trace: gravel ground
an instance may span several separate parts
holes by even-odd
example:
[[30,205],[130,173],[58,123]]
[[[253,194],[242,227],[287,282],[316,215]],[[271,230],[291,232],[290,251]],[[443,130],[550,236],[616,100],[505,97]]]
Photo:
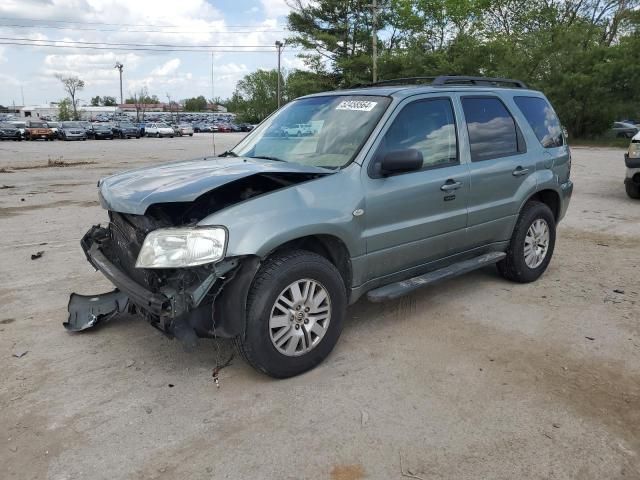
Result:
[[[191,353],[137,318],[123,317],[85,334],[68,334],[63,328],[69,292],[92,293],[110,290],[110,285],[88,266],[77,242],[89,226],[107,218],[96,202],[96,181],[102,176],[128,168],[209,154],[212,137],[200,134],[190,138],[99,141],[0,143],[0,306],[0,410],[0,479],[174,479],[237,478],[314,479],[403,478],[401,469],[423,479],[640,479],[640,204],[624,196],[622,149],[574,149],[573,174],[576,189],[566,220],[560,225],[555,256],[546,274],[535,284],[517,285],[503,281],[491,267],[379,306],[362,301],[351,307],[342,337],[331,357],[316,370],[287,381],[275,381],[257,373],[237,358],[221,373],[219,390],[210,376],[217,357],[225,361],[233,350],[230,341],[201,340]],[[218,134],[218,153],[238,142],[241,134]],[[48,159],[91,164],[45,168]],[[43,257],[31,261],[31,255],[41,250]]]

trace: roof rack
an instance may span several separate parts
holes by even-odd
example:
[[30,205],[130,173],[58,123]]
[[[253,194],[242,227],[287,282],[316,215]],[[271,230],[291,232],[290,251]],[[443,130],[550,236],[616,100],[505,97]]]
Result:
[[432,83],[433,86],[438,86],[456,84],[461,85],[459,84],[502,86],[507,86],[526,89],[527,87],[525,83],[519,80],[496,77],[498,78],[486,77],[464,76],[437,76]]
[[401,85],[428,84],[432,86],[457,85],[481,85],[498,87],[503,86],[503,87],[520,88],[526,89],[527,87],[525,83],[519,80],[503,78],[482,77],[468,76],[450,76],[444,75],[442,76],[424,76],[400,78],[379,81],[371,83],[355,85],[349,88],[386,86]]

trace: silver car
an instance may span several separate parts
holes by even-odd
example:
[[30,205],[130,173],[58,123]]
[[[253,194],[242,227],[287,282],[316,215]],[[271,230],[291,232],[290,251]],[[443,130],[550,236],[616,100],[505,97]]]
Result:
[[87,136],[86,131],[80,123],[75,121],[65,121],[61,122],[58,130],[58,137],[62,140],[68,141],[71,140],[86,140]]
[[631,138],[638,133],[640,129],[635,125],[630,123],[624,122],[614,122],[610,130],[613,136],[620,138]]

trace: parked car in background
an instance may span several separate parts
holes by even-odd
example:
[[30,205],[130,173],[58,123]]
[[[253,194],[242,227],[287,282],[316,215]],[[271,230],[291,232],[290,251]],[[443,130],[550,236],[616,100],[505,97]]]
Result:
[[223,133],[229,133],[233,131],[229,125],[224,123],[219,123],[214,125],[215,131]]
[[195,124],[193,128],[195,133],[209,133],[213,132],[213,129],[212,125],[204,123],[198,123],[200,124]]
[[241,131],[244,132],[250,132],[255,127],[251,124],[246,123],[242,123],[237,126],[239,126]]
[[18,128],[20,132],[23,139],[27,138],[26,137],[26,122],[22,121],[10,121],[11,124]]
[[178,136],[193,136],[194,130],[191,125],[187,124],[180,124],[174,126],[174,130]]
[[50,141],[53,141],[55,138],[53,131],[49,128],[47,123],[40,121],[30,121],[26,123],[25,134],[25,140],[35,140],[42,139]]
[[165,123],[159,122],[155,122],[153,123],[148,123],[145,128],[146,136],[153,136],[158,138],[163,137],[170,137],[172,138],[176,135],[172,127]]
[[0,125],[0,140],[7,140],[22,141],[22,134],[19,129],[13,124],[6,122],[2,122]]
[[130,122],[116,122],[112,124],[112,130],[114,134],[114,137],[118,137],[122,139],[135,138],[140,138],[140,133],[139,129],[135,125]]
[[311,136],[313,133],[313,131],[310,124],[298,124],[283,128],[283,131],[286,136],[293,136],[297,137],[304,136]]
[[58,138],[65,141],[76,140],[86,140],[87,136],[85,128],[79,122],[73,121],[65,121],[60,123],[60,127],[58,133]]
[[114,136],[113,131],[111,126],[105,123],[95,123],[90,126],[90,128],[86,131],[89,138],[97,140],[100,139],[106,139],[113,140]]
[[54,132],[54,136],[59,139],[60,137],[59,133],[60,127],[60,122],[52,121],[47,121],[47,123],[49,127]]
[[626,175],[624,183],[627,195],[631,198],[636,199],[640,199],[640,133],[637,133],[631,140],[628,151],[625,155]]
[[635,135],[640,131],[639,127],[633,124],[624,122],[614,122],[610,130],[611,134],[616,137],[631,138]]

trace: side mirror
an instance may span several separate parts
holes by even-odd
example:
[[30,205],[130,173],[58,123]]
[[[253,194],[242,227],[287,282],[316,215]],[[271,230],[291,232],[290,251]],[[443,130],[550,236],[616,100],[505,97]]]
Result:
[[423,165],[423,155],[419,150],[413,149],[407,149],[388,152],[383,156],[380,167],[380,172],[383,176],[387,176],[399,173],[414,171],[421,169]]

